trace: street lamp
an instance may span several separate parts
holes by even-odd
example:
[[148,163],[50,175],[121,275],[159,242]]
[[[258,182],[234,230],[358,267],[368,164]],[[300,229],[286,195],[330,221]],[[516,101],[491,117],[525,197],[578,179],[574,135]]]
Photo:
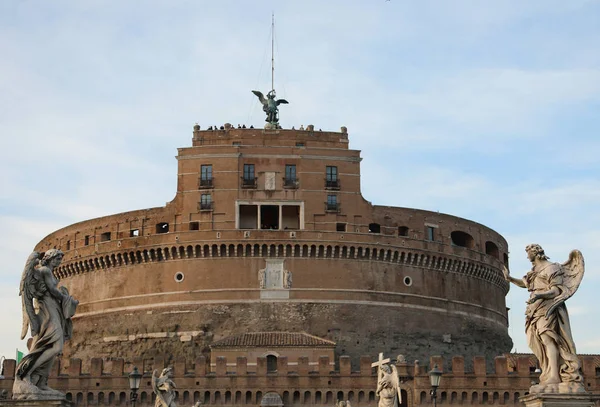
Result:
[[140,386],[142,375],[138,370],[134,365],[134,367],[132,371],[129,375],[129,386],[131,390],[131,402],[133,407],[135,407],[135,403],[137,399],[137,392]]
[[439,386],[441,380],[442,372],[442,371],[438,369],[438,365],[436,364],[432,370],[428,373],[430,378],[431,387],[432,387],[430,394],[431,394],[434,405],[434,407],[437,406],[437,389]]

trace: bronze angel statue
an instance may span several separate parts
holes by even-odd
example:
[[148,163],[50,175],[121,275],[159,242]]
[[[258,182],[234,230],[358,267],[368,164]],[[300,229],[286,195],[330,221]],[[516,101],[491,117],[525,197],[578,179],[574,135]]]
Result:
[[79,302],[69,295],[68,291],[64,286],[58,287],[58,282],[53,274],[53,269],[59,265],[63,257],[63,253],[56,249],[51,249],[43,253],[33,252],[28,258],[21,278],[19,294],[22,298],[23,320],[21,339],[25,339],[29,327],[31,332],[32,338],[28,353],[17,366],[15,382],[13,388],[13,398],[20,399],[33,399],[65,396],[61,393],[51,389],[47,385],[48,377],[55,359],[62,351],[64,342],[70,338],[72,333],[72,318]]
[[260,91],[253,90],[252,92],[256,95],[263,106],[263,111],[267,114],[267,118],[264,120],[279,129],[278,120],[279,122],[278,112],[278,108],[279,104],[288,104],[289,102],[284,99],[275,99],[276,95],[275,90],[269,91],[266,98],[264,96]]
[[506,266],[504,270],[506,280],[522,288],[526,288],[531,293],[526,308],[526,333],[529,346],[539,361],[541,370],[540,383],[531,387],[530,393],[572,393],[584,391],[583,380],[580,361],[577,357],[565,301],[577,291],[584,274],[584,260],[580,251],[572,250],[568,260],[562,264],[550,262],[542,247],[537,244],[530,244],[525,249],[533,267],[522,279],[511,277]]
[[376,394],[379,398],[378,407],[398,407],[402,402],[399,378],[396,366],[392,364],[385,364],[378,368],[378,378]]
[[172,374],[172,368],[168,367],[164,369],[159,377],[158,374],[158,370],[154,370],[152,378],[152,386],[153,390],[156,395],[155,403],[155,407],[177,407],[175,400],[176,398],[175,384],[171,378]]

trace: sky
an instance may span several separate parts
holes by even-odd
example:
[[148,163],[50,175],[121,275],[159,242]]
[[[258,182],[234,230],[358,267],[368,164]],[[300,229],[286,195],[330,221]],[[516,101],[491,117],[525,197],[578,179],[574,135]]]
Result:
[[[270,13],[275,13],[275,86],[278,95],[291,103],[279,108],[283,128],[310,124],[331,132],[347,125],[352,149],[362,150],[362,195],[373,204],[419,208],[452,214],[485,224],[503,235],[509,243],[511,274],[521,277],[530,267],[523,248],[532,241],[541,244],[553,261],[565,262],[571,249],[580,249],[586,260],[586,273],[578,292],[567,302],[578,353],[600,353],[600,315],[593,309],[600,286],[600,69],[600,0],[447,0],[426,0],[180,1],[73,1],[9,0],[0,2],[0,140],[2,144],[0,211],[0,255],[4,263],[0,270],[0,357],[14,358],[15,348],[26,349],[20,340],[21,310],[17,287],[25,261],[37,242],[54,230],[79,221],[120,212],[164,205],[175,196],[177,147],[191,146],[192,127],[196,122],[203,128],[226,123],[263,126],[263,113],[251,89],[270,89]],[[514,351],[528,352],[524,331],[526,291],[513,286],[507,297]]]

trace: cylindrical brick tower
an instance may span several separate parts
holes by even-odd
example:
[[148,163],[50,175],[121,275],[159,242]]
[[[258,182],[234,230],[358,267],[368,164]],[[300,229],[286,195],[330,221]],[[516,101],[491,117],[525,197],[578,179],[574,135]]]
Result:
[[511,350],[505,297],[508,287],[500,272],[509,252],[505,238],[481,224],[449,215],[409,208],[374,206],[360,195],[360,152],[349,148],[346,128],[340,133],[305,130],[226,129],[202,131],[195,125],[192,146],[178,149],[178,184],[176,197],[164,207],[138,210],[80,222],[54,232],[37,244],[39,252],[55,247],[65,251],[65,259],[55,273],[81,303],[74,321],[75,335],[65,348],[65,357],[149,357],[159,354],[190,358],[207,351],[211,342],[246,332],[271,331],[305,332],[337,342],[336,353],[350,355],[355,362],[364,353],[404,354],[413,359],[427,359],[431,354],[492,357]]

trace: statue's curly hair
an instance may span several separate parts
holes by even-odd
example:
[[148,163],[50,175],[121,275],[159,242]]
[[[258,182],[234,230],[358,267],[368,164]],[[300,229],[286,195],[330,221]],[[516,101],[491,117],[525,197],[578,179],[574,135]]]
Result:
[[530,244],[526,246],[525,251],[528,252],[532,251],[538,259],[547,260],[549,259],[549,257],[545,255],[544,249],[538,244]]
[[60,255],[60,256],[64,256],[64,254],[61,250],[57,249],[49,249],[44,253],[42,258],[40,262],[43,266],[47,265],[52,259]]

